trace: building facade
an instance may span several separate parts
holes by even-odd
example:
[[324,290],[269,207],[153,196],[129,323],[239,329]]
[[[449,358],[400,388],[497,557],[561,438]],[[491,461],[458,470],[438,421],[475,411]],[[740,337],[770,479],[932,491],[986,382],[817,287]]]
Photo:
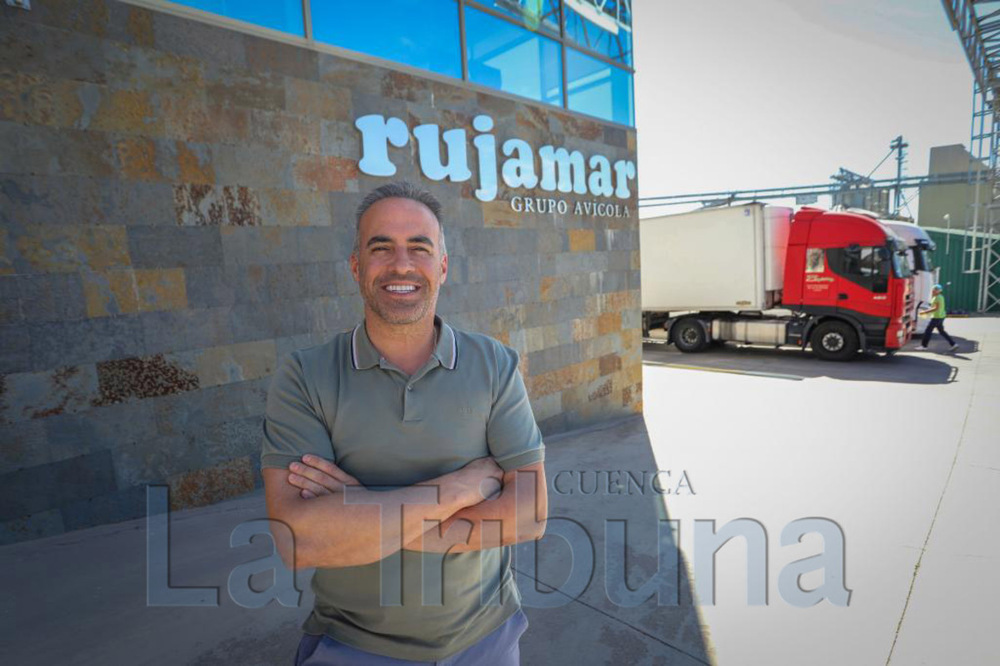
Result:
[[0,348],[0,543],[25,540],[144,515],[147,484],[168,485],[173,508],[204,505],[259,488],[260,430],[268,382],[279,358],[294,349],[322,342],[361,319],[361,301],[348,269],[356,207],[366,191],[400,177],[418,183],[440,197],[451,267],[438,310],[454,325],[491,334],[517,350],[536,418],[548,434],[642,411],[635,133],[633,123],[628,2],[397,2],[347,3],[305,2],[120,2],[116,0],[34,0],[29,11],[0,5]]
[[[920,186],[919,194],[918,220],[922,226],[948,228],[964,230],[975,193],[971,185],[964,183],[938,184]],[[928,174],[932,176],[943,174],[968,173],[974,161],[972,155],[960,144],[937,146],[930,148]],[[986,202],[991,195],[986,186],[980,194]],[[982,170],[984,166],[980,165],[977,169]]]
[[[978,220],[979,230],[972,230],[972,205],[976,200],[974,186],[966,183],[927,185],[920,187],[918,216],[919,224],[927,230],[936,245],[934,260],[940,271],[939,280],[945,288],[948,307],[952,312],[969,313],[979,311],[983,249],[989,243],[997,244],[996,237],[983,232],[996,220]],[[977,163],[962,144],[931,147],[929,161],[929,175],[967,173],[972,169],[983,170],[985,166]],[[985,204],[992,196],[990,185],[982,184],[978,199]]]

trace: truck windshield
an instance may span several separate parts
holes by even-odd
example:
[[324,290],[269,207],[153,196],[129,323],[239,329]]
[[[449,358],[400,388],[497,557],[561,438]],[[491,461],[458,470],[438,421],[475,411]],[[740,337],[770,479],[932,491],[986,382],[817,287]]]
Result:
[[933,251],[927,248],[918,248],[914,248],[914,250],[918,263],[915,270],[922,271],[932,272],[934,269],[932,257],[933,257]]
[[906,251],[891,250],[893,273],[896,278],[904,278],[912,275],[906,255]]

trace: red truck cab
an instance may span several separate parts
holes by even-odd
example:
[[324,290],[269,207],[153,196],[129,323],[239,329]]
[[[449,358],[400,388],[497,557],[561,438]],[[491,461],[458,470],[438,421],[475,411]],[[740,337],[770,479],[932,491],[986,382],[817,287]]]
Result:
[[[909,341],[911,330],[909,300],[913,298],[912,280],[905,254],[905,243],[876,219],[853,212],[829,211],[806,207],[794,215],[790,228],[784,272],[782,307],[811,315],[811,327],[824,339],[812,339],[814,349],[818,344],[836,350],[837,345],[845,344],[856,348],[881,350],[893,353]],[[802,344],[811,338],[810,331],[803,331]]]

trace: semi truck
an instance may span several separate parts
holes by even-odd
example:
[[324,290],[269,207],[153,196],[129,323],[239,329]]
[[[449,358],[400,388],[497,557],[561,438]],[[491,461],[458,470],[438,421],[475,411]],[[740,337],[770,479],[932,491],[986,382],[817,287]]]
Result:
[[792,209],[755,203],[640,219],[640,267],[643,336],[648,339],[652,330],[663,327],[666,342],[674,344],[681,352],[700,352],[719,342],[810,348],[823,360],[847,361],[856,357],[859,351],[896,352],[908,342],[912,333],[913,300],[912,281],[903,240],[871,215],[806,207],[793,213]]
[[932,297],[932,287],[939,282],[939,269],[933,266],[933,254],[936,249],[936,245],[925,230],[911,222],[899,220],[881,219],[880,222],[899,236],[907,246],[908,263],[913,275],[913,291],[912,308],[909,314],[913,323],[915,334],[922,334],[929,323],[929,319],[918,317],[918,311],[928,306]]

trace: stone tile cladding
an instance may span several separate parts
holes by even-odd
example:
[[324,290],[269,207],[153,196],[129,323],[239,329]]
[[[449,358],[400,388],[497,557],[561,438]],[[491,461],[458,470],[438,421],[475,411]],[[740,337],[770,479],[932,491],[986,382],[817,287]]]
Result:
[[[20,541],[144,515],[146,484],[168,484],[174,508],[205,505],[261,486],[258,458],[260,427],[269,377],[283,353],[320,342],[360,320],[361,302],[346,265],[353,241],[353,211],[364,193],[388,180],[359,174],[360,138],[353,119],[370,112],[401,117],[411,128],[424,121],[472,132],[474,115],[492,115],[498,141],[513,137],[616,159],[635,159],[635,133],[604,123],[108,0],[45,0],[28,12],[0,6],[0,379],[0,543]],[[548,434],[642,410],[637,211],[633,185],[629,219],[572,214],[580,195],[558,195],[571,205],[568,214],[516,213],[510,197],[546,192],[502,189],[495,202],[483,204],[474,197],[475,182],[437,184],[420,175],[413,139],[407,149],[393,150],[400,177],[417,181],[440,197],[452,267],[438,310],[455,325],[491,334],[518,351],[537,420]]]

